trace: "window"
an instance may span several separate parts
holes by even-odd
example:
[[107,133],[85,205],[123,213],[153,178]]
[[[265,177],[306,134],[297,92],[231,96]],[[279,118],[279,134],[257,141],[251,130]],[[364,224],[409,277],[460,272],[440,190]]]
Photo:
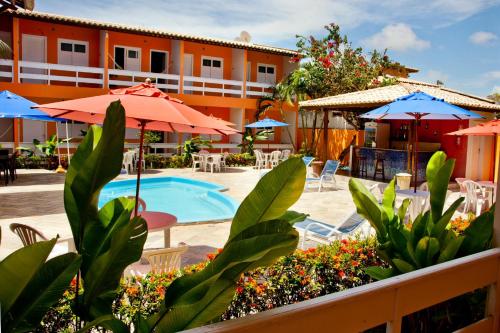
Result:
[[132,71],[141,71],[141,48],[124,47],[120,46],[115,46],[114,58],[115,68],[120,69]]
[[257,72],[257,81],[262,83],[275,84],[276,82],[276,67],[275,65],[263,64],[258,64]]
[[223,77],[223,59],[221,58],[209,57],[204,56],[202,57],[202,61],[201,76],[204,77],[209,78],[222,79]]
[[59,39],[58,63],[66,65],[83,66],[89,66],[88,46],[88,42],[83,41],[69,40],[65,40]]

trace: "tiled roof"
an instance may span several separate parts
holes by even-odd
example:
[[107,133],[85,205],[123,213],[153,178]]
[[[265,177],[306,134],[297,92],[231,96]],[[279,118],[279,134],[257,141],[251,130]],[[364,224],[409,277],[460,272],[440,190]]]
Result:
[[68,24],[88,27],[92,27],[101,29],[147,35],[158,37],[166,37],[174,39],[190,41],[208,44],[212,44],[230,47],[250,50],[276,54],[287,56],[292,56],[296,54],[294,50],[282,48],[237,41],[214,38],[184,34],[149,28],[119,24],[103,22],[87,19],[73,17],[41,12],[18,9],[17,11],[7,10],[5,13],[13,16],[51,22],[63,24]]
[[500,105],[495,103],[489,99],[465,93],[433,84],[428,83],[405,78],[397,78],[398,83],[394,85],[376,88],[328,97],[305,101],[300,103],[300,107],[311,108],[323,107],[344,109],[351,108],[364,108],[375,107],[389,103],[399,97],[407,95],[417,91],[421,91],[433,96],[444,99],[446,102],[469,109],[487,111],[500,111]]

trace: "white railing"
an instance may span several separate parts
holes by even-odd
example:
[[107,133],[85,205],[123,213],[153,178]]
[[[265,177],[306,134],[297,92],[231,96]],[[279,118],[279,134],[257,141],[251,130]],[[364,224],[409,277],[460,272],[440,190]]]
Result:
[[402,317],[477,289],[490,286],[485,318],[455,332],[500,332],[500,247],[476,254],[359,287],[291,305],[285,306],[239,319],[231,320],[186,331],[184,333],[211,333],[234,332],[246,333],[255,332],[263,333],[324,332],[360,332],[387,323],[386,332],[397,333],[401,332]]
[[9,59],[0,59],[0,78],[5,78],[10,79],[11,83],[13,79],[13,61]]
[[122,70],[116,69],[109,69],[109,85],[128,87],[136,84],[145,82],[147,78],[151,79],[153,83],[155,83],[156,87],[160,89],[165,89],[177,93],[179,92],[180,75],[147,72],[135,71]]
[[77,87],[81,84],[92,84],[103,88],[103,80],[104,70],[103,68],[67,65],[44,63],[25,61],[19,61],[19,77],[21,81],[29,83],[31,79],[35,83],[45,83],[52,86],[56,82],[65,82],[74,83]]
[[278,149],[276,150],[291,149],[293,152],[294,147],[293,144],[281,143],[272,143],[268,144],[260,143],[258,144],[254,144],[254,148],[261,149]]
[[272,92],[271,89],[273,86],[272,84],[256,82],[247,82],[246,85],[246,96],[260,96],[271,95]]
[[243,98],[243,81],[233,80],[216,79],[200,77],[188,76],[184,76],[184,80],[183,87],[184,92],[201,92],[202,96],[208,93],[212,93],[221,94],[222,96],[229,95],[235,95]]

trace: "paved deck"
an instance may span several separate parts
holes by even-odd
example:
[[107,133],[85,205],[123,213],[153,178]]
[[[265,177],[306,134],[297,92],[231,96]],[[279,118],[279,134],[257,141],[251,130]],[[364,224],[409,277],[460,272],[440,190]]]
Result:
[[[64,174],[57,174],[44,170],[18,170],[18,180],[8,186],[0,186],[0,226],[2,230],[2,237],[0,249],[0,259],[4,257],[22,245],[18,237],[11,232],[8,227],[12,223],[21,223],[30,225],[41,231],[49,238],[59,234],[62,238],[71,237],[70,227],[65,214],[63,200]],[[290,209],[309,214],[311,218],[335,225],[339,223],[354,210],[354,205],[347,187],[349,177],[337,175],[337,189],[323,192],[308,190],[303,193],[298,202]],[[233,167],[222,173],[216,173],[194,172],[190,169],[175,169],[147,170],[144,177],[170,176],[182,176],[220,184],[228,188],[227,194],[240,203],[260,179],[260,172],[249,167]],[[205,254],[223,246],[230,230],[230,222],[177,226],[172,228],[172,245],[182,242],[192,246],[186,262],[188,263],[200,261]],[[146,248],[157,248],[162,246],[163,238],[162,232],[153,232],[148,237]],[[361,180],[368,186],[375,182],[368,180]],[[123,178],[134,178],[134,175],[120,177]]]

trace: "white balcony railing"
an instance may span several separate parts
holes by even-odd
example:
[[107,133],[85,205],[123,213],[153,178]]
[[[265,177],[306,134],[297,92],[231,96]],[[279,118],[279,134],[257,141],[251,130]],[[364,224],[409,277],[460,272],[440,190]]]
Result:
[[111,69],[108,71],[109,75],[109,85],[111,86],[128,87],[140,83],[144,82],[147,78],[151,79],[154,84],[160,89],[164,89],[170,92],[178,93],[179,89],[180,75],[146,72]]
[[183,87],[184,92],[201,92],[202,95],[206,95],[207,93],[216,94],[220,94],[223,96],[230,95],[234,95],[239,97],[243,97],[243,81],[231,80],[217,79],[200,77],[188,76],[184,76],[184,80]]
[[246,95],[247,97],[256,96],[262,96],[269,95],[273,92],[271,90],[273,86],[272,84],[256,82],[247,82],[246,85]]
[[8,81],[12,82],[13,78],[13,61],[9,59],[0,59],[0,81]]
[[241,318],[189,330],[184,333],[210,333],[237,332],[244,333],[257,332],[262,333],[325,332],[360,332],[387,323],[386,332],[397,333],[401,332],[402,317],[477,289],[490,286],[490,290],[484,318],[455,332],[487,332],[492,333],[500,331],[500,247],[473,255],[461,258],[377,282],[271,310]]
[[103,80],[104,72],[103,68],[67,65],[44,63],[25,61],[19,61],[19,78],[22,83],[39,83],[52,85],[57,82],[78,86],[94,86],[103,87]]

